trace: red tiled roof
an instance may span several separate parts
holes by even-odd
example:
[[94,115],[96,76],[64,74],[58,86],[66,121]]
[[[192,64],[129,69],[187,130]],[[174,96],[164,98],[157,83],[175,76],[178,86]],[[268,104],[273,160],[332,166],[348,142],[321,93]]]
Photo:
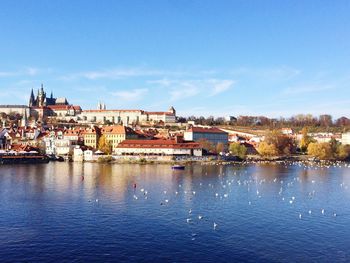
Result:
[[103,126],[101,129],[101,133],[104,134],[136,134],[134,130],[129,127],[128,127],[121,125],[115,125],[111,126]]
[[146,114],[151,115],[162,115],[173,116],[173,114],[169,112],[146,112]]
[[104,134],[124,134],[126,133],[126,129],[124,128],[127,128],[121,125],[115,125],[113,126],[106,126],[102,127],[101,131],[103,135]]
[[81,110],[81,107],[76,105],[51,105],[46,107],[49,109],[54,110],[69,110],[67,109]]
[[79,135],[83,133],[84,130],[76,129],[72,129],[74,130],[67,129],[69,130],[65,130],[64,133],[65,136]]
[[226,132],[214,127],[210,128],[194,127],[193,127],[188,130],[189,132],[202,133],[218,133],[227,134],[227,132]]
[[193,149],[197,149],[201,148],[199,143],[178,143],[177,144],[175,140],[166,140],[161,139],[157,140],[125,140],[122,142],[118,144],[117,148],[168,148],[185,149],[189,149],[187,148]]
[[88,113],[106,112],[139,112],[143,113],[143,111],[141,110],[84,110],[83,113],[85,112]]
[[73,109],[77,111],[81,111],[83,109],[79,106],[77,106],[73,105]]

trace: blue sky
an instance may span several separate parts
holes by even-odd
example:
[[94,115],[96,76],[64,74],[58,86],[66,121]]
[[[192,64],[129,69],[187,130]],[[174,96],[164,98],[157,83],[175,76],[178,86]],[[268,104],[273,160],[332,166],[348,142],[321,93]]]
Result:
[[29,1],[1,0],[0,8],[0,104],[27,104],[31,88],[37,89],[42,82],[48,91],[59,97],[64,96],[72,103],[81,105],[85,109],[95,108],[99,100],[105,102],[108,108],[123,109],[166,110],[173,104],[180,115],[215,116],[236,115],[264,115],[272,117],[289,116],[300,113],[322,114],[329,113],[335,117],[350,116],[350,1],[267,1],[232,0],[226,1],[153,0],[141,1],[123,0],[117,1],[43,1],[37,0]]

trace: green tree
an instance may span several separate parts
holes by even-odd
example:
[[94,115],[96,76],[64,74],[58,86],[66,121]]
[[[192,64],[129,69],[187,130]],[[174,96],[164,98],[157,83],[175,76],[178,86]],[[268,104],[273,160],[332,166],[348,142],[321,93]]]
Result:
[[106,154],[110,155],[112,152],[112,145],[107,139],[104,135],[102,135],[99,140],[98,147],[98,149]]
[[242,145],[239,143],[231,143],[229,149],[230,153],[235,156],[237,156],[242,159],[244,159],[246,157],[247,153],[247,148],[243,145]]

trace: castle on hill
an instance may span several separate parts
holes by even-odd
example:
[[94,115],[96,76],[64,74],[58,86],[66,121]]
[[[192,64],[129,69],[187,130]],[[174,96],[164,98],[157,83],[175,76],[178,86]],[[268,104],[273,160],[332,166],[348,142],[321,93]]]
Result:
[[41,84],[41,88],[39,89],[38,90],[37,95],[35,98],[34,93],[32,88],[31,93],[29,101],[29,107],[44,107],[56,105],[69,105],[69,104],[66,98],[55,98],[54,99],[52,91],[50,97],[47,97],[46,93],[44,90],[43,84]]

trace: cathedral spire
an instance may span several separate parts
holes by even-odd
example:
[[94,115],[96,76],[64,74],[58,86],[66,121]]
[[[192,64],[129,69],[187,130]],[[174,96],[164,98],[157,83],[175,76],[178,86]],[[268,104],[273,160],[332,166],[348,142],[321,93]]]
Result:
[[31,93],[29,101],[29,107],[32,107],[34,104],[35,97],[34,96],[33,87],[31,90]]

